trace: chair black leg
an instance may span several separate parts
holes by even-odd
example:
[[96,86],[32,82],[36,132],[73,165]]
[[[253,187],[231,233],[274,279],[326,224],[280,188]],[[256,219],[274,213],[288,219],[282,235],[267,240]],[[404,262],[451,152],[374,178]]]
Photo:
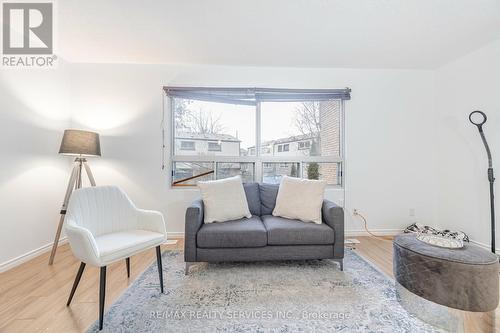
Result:
[[158,270],[159,274],[160,286],[161,293],[163,293],[164,292],[163,279],[162,260],[161,257],[161,251],[160,246],[158,246],[156,247],[156,251]]
[[103,326],[104,307],[105,303],[105,299],[106,281],[106,266],[104,266],[100,268],[100,282],[99,303],[99,330],[102,330]]
[[130,278],[130,258],[126,258],[126,265],[127,273],[127,277]]
[[82,261],[76,276],[71,290],[70,295],[67,302],[67,306],[69,306],[71,302],[75,292],[79,283],[85,267],[87,265],[83,262]]

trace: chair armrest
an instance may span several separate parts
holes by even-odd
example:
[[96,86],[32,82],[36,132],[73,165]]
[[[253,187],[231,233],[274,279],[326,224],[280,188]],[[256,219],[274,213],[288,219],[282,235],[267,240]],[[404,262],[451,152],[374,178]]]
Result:
[[325,199],[322,206],[322,219],[324,223],[331,227],[334,231],[334,258],[344,258],[344,212],[343,208],[330,201]]
[[65,231],[71,248],[74,255],[80,260],[85,263],[97,266],[101,266],[99,250],[98,251],[97,245],[93,236],[91,232],[87,229],[77,225],[71,221],[65,221]]
[[185,240],[184,247],[185,249],[184,254],[186,262],[196,262],[196,251],[197,245],[196,241],[197,233],[201,227],[203,223],[204,219],[204,205],[202,199],[199,199],[195,201],[187,208],[185,216]]
[[166,227],[163,215],[160,212],[151,210],[137,209],[138,217],[138,228],[163,234],[165,238],[165,242],[167,240],[167,236]]

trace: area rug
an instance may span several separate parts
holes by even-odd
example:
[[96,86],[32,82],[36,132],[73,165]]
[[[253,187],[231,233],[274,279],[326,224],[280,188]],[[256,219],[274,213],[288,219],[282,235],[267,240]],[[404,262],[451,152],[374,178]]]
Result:
[[[193,268],[189,276],[184,275],[183,253],[175,251],[167,251],[163,253],[165,293],[160,295],[156,263],[152,264],[123,294],[110,308],[104,316],[104,332],[281,332],[442,332],[406,312],[398,302],[394,282],[352,251],[346,250],[343,273],[339,270],[337,264],[329,260],[294,261],[247,263],[201,264]],[[89,328],[89,332],[98,332],[97,322]]]

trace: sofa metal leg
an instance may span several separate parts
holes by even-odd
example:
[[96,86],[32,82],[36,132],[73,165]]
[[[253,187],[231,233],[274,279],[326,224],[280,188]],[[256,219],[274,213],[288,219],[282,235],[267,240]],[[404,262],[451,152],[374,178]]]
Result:
[[194,265],[194,263],[192,262],[186,262],[185,265],[185,275],[187,276],[189,274],[189,270],[192,265]]
[[130,257],[126,258],[126,263],[127,277],[130,278]]
[[343,259],[334,259],[334,261],[336,261],[339,265],[340,271],[341,271],[345,270],[343,268]]
[[160,290],[162,294],[164,293],[163,276],[162,261],[161,254],[161,250],[160,246],[157,246],[156,249],[157,263],[159,276],[160,286]]

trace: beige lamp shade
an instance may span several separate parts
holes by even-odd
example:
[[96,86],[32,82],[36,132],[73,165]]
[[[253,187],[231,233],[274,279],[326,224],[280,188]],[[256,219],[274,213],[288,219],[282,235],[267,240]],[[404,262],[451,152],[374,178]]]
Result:
[[100,141],[98,133],[88,131],[69,129],[65,130],[59,151],[60,154],[73,155],[96,156],[101,156]]

